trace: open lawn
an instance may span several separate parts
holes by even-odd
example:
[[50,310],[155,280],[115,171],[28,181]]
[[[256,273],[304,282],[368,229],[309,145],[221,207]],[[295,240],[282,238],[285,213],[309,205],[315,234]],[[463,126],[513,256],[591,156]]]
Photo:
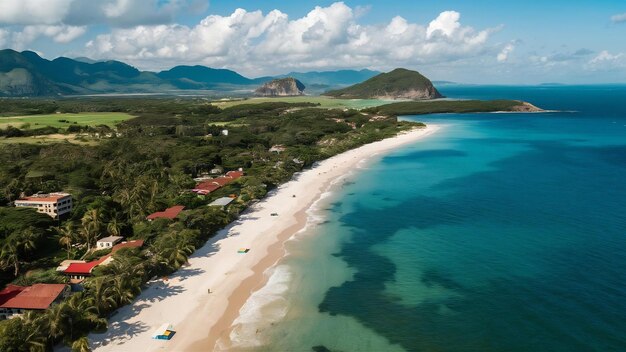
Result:
[[213,101],[212,104],[221,108],[226,108],[243,104],[254,104],[270,102],[276,102],[299,103],[307,102],[319,104],[321,108],[344,108],[361,109],[390,103],[391,101],[375,99],[338,99],[322,96],[298,96],[295,97],[256,98],[242,99],[223,101]]
[[0,128],[5,128],[9,125],[22,129],[31,129],[49,126],[60,128],[66,128],[73,124],[94,126],[101,125],[106,125],[112,127],[123,121],[133,118],[134,116],[125,113],[109,112],[97,112],[92,113],[66,113],[39,115],[16,116],[6,117],[0,117]]
[[77,138],[77,134],[50,134],[50,135],[19,137],[8,138],[0,137],[0,145],[9,144],[16,144],[20,143],[29,144],[46,144],[69,142],[73,144],[86,145],[96,145],[99,140],[88,137]]

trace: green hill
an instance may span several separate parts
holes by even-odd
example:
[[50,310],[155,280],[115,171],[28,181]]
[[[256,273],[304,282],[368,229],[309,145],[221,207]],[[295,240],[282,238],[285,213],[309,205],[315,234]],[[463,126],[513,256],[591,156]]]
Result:
[[359,99],[410,99],[415,100],[434,99],[443,97],[437,90],[429,79],[417,72],[401,68],[389,72],[380,74],[361,83],[345,88],[324,93],[324,95],[340,98]]
[[158,72],[158,77],[169,81],[179,89],[206,89],[213,88],[217,86],[225,84],[238,85],[250,85],[255,83],[255,81],[247,78],[234,71],[226,69],[215,69],[203,66],[195,65],[197,66],[177,66],[169,70]]

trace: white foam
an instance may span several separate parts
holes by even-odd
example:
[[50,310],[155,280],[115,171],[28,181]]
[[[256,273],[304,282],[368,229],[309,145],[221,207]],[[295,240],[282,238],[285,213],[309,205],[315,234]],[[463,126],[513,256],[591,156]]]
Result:
[[269,269],[266,273],[270,275],[267,284],[257,291],[253,293],[240,310],[238,318],[233,323],[233,328],[230,335],[233,349],[242,348],[249,348],[262,346],[264,343],[260,338],[260,332],[270,325],[279,321],[286,316],[288,309],[288,303],[285,297],[292,277],[292,273],[287,265],[280,265]]

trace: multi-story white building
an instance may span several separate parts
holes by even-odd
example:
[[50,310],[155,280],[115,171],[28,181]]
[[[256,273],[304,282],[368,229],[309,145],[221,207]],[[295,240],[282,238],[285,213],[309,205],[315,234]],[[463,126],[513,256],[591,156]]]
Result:
[[60,216],[71,212],[72,208],[72,198],[71,194],[58,192],[59,193],[37,194],[19,199],[15,201],[15,207],[26,207],[35,208],[38,212],[46,214],[54,218],[56,218]]

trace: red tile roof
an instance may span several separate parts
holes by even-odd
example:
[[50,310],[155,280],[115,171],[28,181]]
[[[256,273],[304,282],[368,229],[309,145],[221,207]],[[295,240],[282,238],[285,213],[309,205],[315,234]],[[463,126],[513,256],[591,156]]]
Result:
[[90,275],[93,269],[97,266],[101,264],[106,260],[113,254],[119,250],[123,248],[138,248],[143,246],[145,240],[133,240],[121,243],[120,243],[112,247],[111,253],[102,257],[97,260],[85,263],[71,263],[63,273],[69,275]]
[[25,289],[25,287],[10,284],[6,286],[6,288],[1,291],[0,292],[0,306],[1,308],[3,304],[17,295]]
[[242,171],[230,171],[226,173],[226,175],[232,177],[233,179],[237,179],[243,176],[244,174],[244,172]]
[[68,267],[63,273],[69,275],[90,275],[93,269],[98,265],[105,261],[110,255],[107,255],[102,257],[97,260],[85,263],[71,263]]
[[134,240],[125,242],[115,245],[112,249],[111,254],[112,254],[119,250],[123,248],[138,248],[143,246],[144,242],[144,240]]
[[221,176],[216,178],[198,183],[192,191],[199,194],[207,194],[214,191],[243,176],[243,171],[228,171],[225,176]]
[[[56,300],[66,287],[66,284],[35,284],[28,287],[23,287],[10,285],[2,291],[0,291],[0,296],[1,308],[28,309],[46,309]],[[6,300],[4,300],[5,291],[7,291],[9,295],[14,295]],[[16,295],[13,293],[19,291]]]
[[173,219],[184,209],[184,206],[179,205],[168,208],[161,212],[156,212],[147,216],[148,221],[149,220],[153,220],[158,218],[162,218]]
[[232,181],[234,179],[232,179],[228,177],[220,177],[213,180],[213,182],[219,186],[222,187],[226,185]]
[[70,194],[60,193],[52,193],[50,194],[46,194],[29,196],[18,199],[17,201],[25,201],[46,202],[56,202],[60,199],[72,196]]

